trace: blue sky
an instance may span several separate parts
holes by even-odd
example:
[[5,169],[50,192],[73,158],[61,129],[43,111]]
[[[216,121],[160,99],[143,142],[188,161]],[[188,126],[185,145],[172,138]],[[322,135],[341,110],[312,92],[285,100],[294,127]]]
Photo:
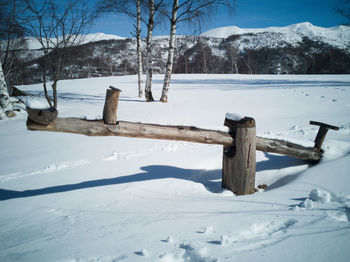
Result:
[[[201,28],[180,24],[178,30],[178,34],[197,34],[214,28],[234,25],[243,28],[260,28],[272,26],[285,26],[296,23],[305,22],[309,22],[315,25],[325,27],[332,27],[344,23],[345,19],[334,11],[340,0],[237,0],[235,14],[230,14],[225,8],[221,8],[216,15],[211,17],[201,25]],[[125,37],[131,37],[130,33],[133,29],[132,22],[128,17],[120,15],[110,14],[112,15],[105,15],[97,21],[90,32],[100,32],[117,35]],[[165,24],[156,27],[155,35],[166,35],[168,32],[168,26]]]

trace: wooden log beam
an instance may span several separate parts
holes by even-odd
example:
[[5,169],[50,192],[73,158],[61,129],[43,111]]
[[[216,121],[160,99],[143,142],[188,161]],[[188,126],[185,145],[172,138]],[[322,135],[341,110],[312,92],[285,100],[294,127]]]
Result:
[[315,125],[319,126],[319,130],[316,137],[314,141],[315,145],[314,147],[321,151],[322,150],[321,148],[326,136],[329,129],[335,130],[339,130],[339,127],[335,126],[320,122],[314,121],[310,121],[310,125]]
[[265,152],[281,154],[297,158],[308,161],[315,162],[319,161],[323,157],[323,153],[316,148],[312,147],[307,147],[287,141],[275,139],[264,138],[256,136],[256,150]]
[[88,136],[115,136],[132,137],[169,140],[184,141],[208,144],[232,144],[233,140],[229,134],[224,132],[212,130],[202,129],[190,126],[176,126],[166,125],[148,124],[122,121],[118,121],[116,125],[112,125],[104,124],[103,121],[95,120],[87,120],[76,118],[58,118],[46,126],[36,123],[28,119],[27,124],[28,130],[63,132],[87,135]]
[[[115,136],[132,137],[158,139],[184,141],[208,144],[215,144],[227,146],[234,145],[235,142],[231,135],[225,132],[212,130],[202,129],[190,126],[178,126],[164,125],[148,124],[122,121],[118,121],[116,125],[110,125],[106,124],[101,120],[87,120],[75,118],[57,118],[48,125],[42,125],[34,122],[28,119],[27,124],[28,130],[62,132],[87,135],[88,136]],[[315,148],[306,147],[286,141],[273,139],[263,138],[256,136],[256,150],[273,153],[282,154],[308,161],[319,161],[323,153]]]

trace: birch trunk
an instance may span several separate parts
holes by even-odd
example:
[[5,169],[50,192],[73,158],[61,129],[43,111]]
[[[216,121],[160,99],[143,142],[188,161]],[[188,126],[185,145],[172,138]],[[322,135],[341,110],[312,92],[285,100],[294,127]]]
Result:
[[140,0],[137,0],[136,4],[137,6],[137,26],[136,31],[137,45],[137,49],[138,69],[138,95],[141,99],[143,97],[142,78],[142,60],[141,41],[141,17]]
[[154,0],[150,0],[149,3],[149,19],[147,27],[148,31],[147,33],[146,48],[147,55],[146,66],[146,79],[145,92],[146,102],[150,102],[154,101],[151,88],[152,88],[152,75],[153,71],[152,66],[152,37],[154,25],[154,12],[155,14]]
[[7,87],[3,71],[2,64],[0,61],[0,120],[5,118],[7,117],[11,117],[15,116],[12,105],[9,99],[9,96]]
[[175,45],[176,26],[176,22],[178,9],[178,0],[174,0],[173,3],[171,22],[170,35],[169,43],[168,56],[167,60],[166,69],[163,87],[162,91],[162,95],[160,101],[164,103],[168,103],[168,95],[171,78],[174,57]]

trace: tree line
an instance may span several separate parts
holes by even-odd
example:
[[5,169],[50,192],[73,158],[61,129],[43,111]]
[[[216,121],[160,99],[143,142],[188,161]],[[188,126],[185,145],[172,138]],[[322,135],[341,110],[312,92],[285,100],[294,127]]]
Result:
[[[180,74],[204,73],[209,74],[330,74],[350,74],[350,53],[345,50],[310,39],[306,37],[297,45],[291,45],[287,42],[283,42],[273,48],[267,46],[256,49],[240,46],[241,39],[250,40],[244,35],[235,35],[225,39],[211,38],[200,36],[185,36],[177,37],[175,43],[173,73]],[[69,51],[69,56],[61,73],[62,79],[70,79],[137,74],[136,39],[128,38],[127,39],[98,41],[71,47]],[[10,74],[10,79],[13,84],[18,85],[37,83],[41,83],[41,73],[44,66],[44,56],[37,57],[36,53],[41,52],[32,50],[22,54],[23,58],[17,66],[16,74]],[[167,53],[167,44],[168,38],[156,38],[153,43],[152,71],[157,74],[165,74]],[[146,72],[146,56],[145,43],[142,43],[142,71]],[[254,41],[259,38],[255,35],[251,35]],[[51,75],[47,76],[51,82]],[[268,39],[266,34],[263,39]]]

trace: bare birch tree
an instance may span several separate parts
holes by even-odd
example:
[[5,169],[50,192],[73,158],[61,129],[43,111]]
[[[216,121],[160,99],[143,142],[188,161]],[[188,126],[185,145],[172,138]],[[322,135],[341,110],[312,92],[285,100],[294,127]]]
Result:
[[151,102],[155,100],[154,99],[152,93],[152,77],[153,73],[152,58],[152,38],[154,27],[154,23],[155,9],[154,0],[148,0],[148,11],[149,13],[147,27],[146,49],[146,76],[145,93],[145,97],[147,102]]
[[136,2],[136,25],[135,29],[136,33],[137,51],[137,56],[138,68],[137,73],[138,71],[138,95],[141,99],[143,97],[142,78],[143,71],[142,60],[142,56],[141,37],[141,7],[142,1],[138,0]]
[[15,62],[17,58],[18,53],[18,49],[23,48],[25,42],[23,38],[23,29],[17,20],[18,20],[19,6],[18,1],[14,0],[9,0],[7,1],[1,1],[0,4],[0,73],[0,119],[3,119],[7,117],[12,117],[16,115],[13,109],[13,106],[10,100],[11,85],[7,85],[7,81],[6,80],[11,72],[15,69]]
[[[26,47],[26,40],[24,37],[24,30],[19,21],[19,16],[22,12],[22,5],[20,0],[10,0],[6,1],[0,0],[0,58],[2,62],[3,73],[6,81],[8,80],[10,75],[16,69],[18,65],[19,57],[23,51]],[[11,84],[7,86],[10,96],[11,94]]]
[[170,84],[173,65],[175,46],[174,48],[175,41],[176,29],[178,24],[185,21],[187,22],[192,21],[195,19],[199,19],[205,15],[210,13],[215,10],[215,8],[221,5],[227,6],[229,9],[233,9],[234,0],[172,0],[172,7],[171,12],[165,13],[170,22],[170,35],[169,40],[168,55],[165,74],[163,87],[160,101],[165,103],[168,102],[168,95]]
[[2,64],[0,61],[0,120],[3,119],[7,117],[11,117],[15,116],[15,115],[12,104],[10,101],[6,83],[2,68]]
[[238,66],[239,52],[237,48],[231,44],[229,44],[226,48],[226,54],[229,58],[230,62],[230,69],[232,75],[234,73],[237,74],[239,73]]
[[[89,13],[87,2],[83,0],[66,0],[62,1],[54,0],[45,0],[41,2],[33,0],[23,0],[26,5],[28,19],[26,23],[27,33],[36,39],[40,45],[43,53],[43,64],[42,77],[45,96],[50,107],[57,109],[57,83],[61,78],[61,74],[71,47],[77,44],[83,40],[82,32],[90,25],[94,16]],[[48,80],[53,80],[51,85],[53,100],[49,95],[47,84]]]
[[[166,3],[164,0],[145,0],[144,3],[148,10],[148,19],[146,23],[147,28],[146,47],[146,76],[145,93],[145,97],[147,102],[153,102],[154,100],[152,92],[152,87],[153,67],[153,60],[152,47],[153,49],[152,42],[153,32],[156,25],[156,15],[160,14],[160,10],[163,8]],[[161,20],[160,18],[158,22]]]
[[140,98],[143,97],[142,76],[143,72],[142,57],[141,34],[141,22],[146,23],[143,18],[141,14],[141,8],[145,0],[103,0],[98,3],[98,13],[115,12],[115,13],[124,14],[132,18],[135,22],[134,26],[135,30],[137,48],[136,52],[137,58],[138,86],[138,95]]

